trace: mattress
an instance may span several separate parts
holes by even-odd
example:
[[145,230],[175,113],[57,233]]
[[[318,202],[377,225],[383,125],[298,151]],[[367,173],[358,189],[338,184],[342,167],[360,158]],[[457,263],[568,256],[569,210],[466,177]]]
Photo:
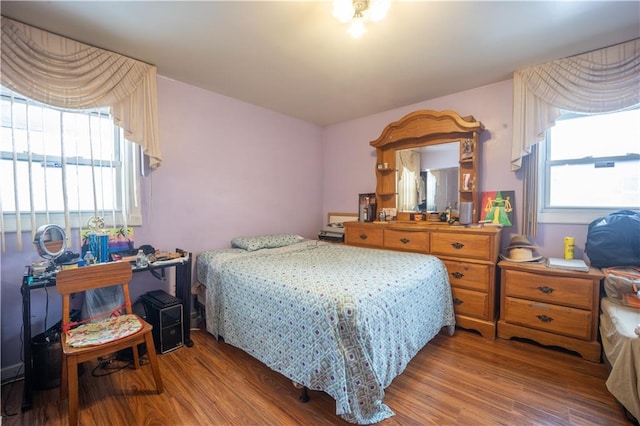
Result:
[[236,249],[223,249],[204,252],[197,259],[197,278],[206,288],[206,329],[215,336],[223,336],[225,342],[238,347],[298,384],[326,392],[336,400],[336,413],[349,422],[363,424],[376,423],[394,414],[383,402],[384,390],[424,345],[444,327],[452,334],[455,322],[450,285],[444,264],[437,258],[429,255],[362,248],[311,241],[305,241],[285,247],[248,251]]
[[637,419],[640,419],[640,337],[635,333],[635,329],[640,323],[640,310],[632,308],[615,303],[606,296],[601,301],[600,330],[604,354],[611,366],[611,370],[606,385],[610,393],[624,406],[627,411]]

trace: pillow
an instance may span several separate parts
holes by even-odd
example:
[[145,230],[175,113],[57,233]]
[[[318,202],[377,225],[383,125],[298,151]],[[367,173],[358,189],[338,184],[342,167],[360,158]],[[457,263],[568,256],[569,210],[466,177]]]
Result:
[[302,241],[303,237],[293,234],[270,234],[268,235],[249,236],[241,237],[236,237],[231,240],[232,247],[239,248],[249,251],[253,251],[265,248],[275,248],[290,245]]

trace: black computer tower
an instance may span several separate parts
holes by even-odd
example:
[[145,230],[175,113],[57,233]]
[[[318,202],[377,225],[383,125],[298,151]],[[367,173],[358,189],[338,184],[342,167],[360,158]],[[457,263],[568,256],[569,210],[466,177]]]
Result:
[[144,304],[146,313],[146,319],[153,327],[153,335],[156,352],[163,354],[182,347],[184,343],[183,328],[182,322],[183,306],[180,300],[161,290],[156,290],[144,294],[141,298]]

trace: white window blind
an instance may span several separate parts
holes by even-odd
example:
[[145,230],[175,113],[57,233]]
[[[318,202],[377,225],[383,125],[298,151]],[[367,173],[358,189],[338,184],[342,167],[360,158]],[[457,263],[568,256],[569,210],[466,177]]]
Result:
[[[139,201],[140,146],[126,140],[105,109],[80,110],[61,110],[36,102],[1,86],[0,182],[0,217],[2,248],[5,252],[5,233],[14,231],[19,233],[30,230],[33,234],[41,224],[55,223],[64,226],[68,237],[72,228],[85,228],[88,220],[96,215],[104,218],[107,226],[118,227],[141,224],[141,218]],[[21,238],[17,238],[19,251],[21,248]]]

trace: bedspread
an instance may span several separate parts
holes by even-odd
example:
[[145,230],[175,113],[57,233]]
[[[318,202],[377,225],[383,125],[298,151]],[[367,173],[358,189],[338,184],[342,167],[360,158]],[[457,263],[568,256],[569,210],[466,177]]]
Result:
[[439,259],[429,255],[362,248],[311,241],[305,241],[284,247],[247,252],[240,249],[223,249],[204,252],[197,259],[197,279],[206,286],[206,329],[215,336],[223,336],[226,343],[240,348],[284,376],[311,389],[324,391],[336,400],[336,413],[352,423],[367,424],[378,422],[394,414],[383,402],[384,390],[404,369],[417,352],[445,326],[453,335],[455,320],[450,287],[445,267]]
[[600,330],[603,350],[606,357],[611,366],[611,370],[606,382],[608,390],[634,417],[640,421],[640,337],[636,335],[634,329],[640,322],[640,310],[618,304],[608,297],[603,297],[601,301]]

